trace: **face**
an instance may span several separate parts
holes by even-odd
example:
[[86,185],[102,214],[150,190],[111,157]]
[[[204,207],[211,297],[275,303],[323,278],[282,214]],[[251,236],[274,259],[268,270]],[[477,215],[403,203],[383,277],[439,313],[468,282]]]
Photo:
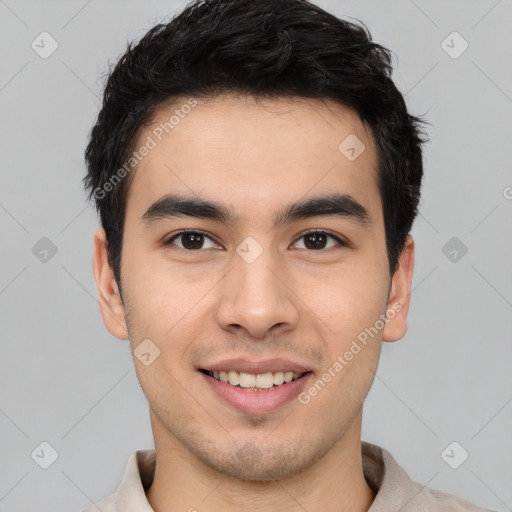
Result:
[[[191,457],[220,472],[240,479],[259,480],[287,477],[309,468],[346,439],[359,441],[362,404],[376,371],[382,341],[394,341],[404,335],[412,268],[413,239],[409,239],[396,275],[389,277],[381,197],[378,190],[375,145],[370,131],[353,111],[338,104],[304,99],[274,99],[258,100],[225,95],[185,109],[186,99],[160,111],[154,122],[140,133],[138,146],[152,146],[136,167],[127,200],[121,267],[124,308],[121,304],[106,256],[104,233],[98,229],[95,241],[95,271],[105,325],[114,336],[130,339],[138,378],[149,403],[155,442],[182,447]],[[182,114],[172,128],[161,129],[176,109]]]

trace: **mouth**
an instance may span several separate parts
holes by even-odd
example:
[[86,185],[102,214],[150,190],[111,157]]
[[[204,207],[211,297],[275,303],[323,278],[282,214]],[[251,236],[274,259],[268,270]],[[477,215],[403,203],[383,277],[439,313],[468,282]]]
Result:
[[[276,411],[286,405],[290,405],[305,388],[311,380],[314,373],[304,368],[296,367],[292,369],[306,371],[291,371],[289,366],[286,371],[276,370],[277,364],[273,364],[274,368],[266,368],[256,364],[257,369],[250,365],[246,365],[245,371],[237,371],[231,368],[222,369],[217,366],[211,369],[199,369],[199,373],[207,385],[207,389],[212,392],[212,397],[230,408],[242,413],[252,415],[261,415]],[[265,371],[271,369],[275,371]]]
[[253,374],[242,372],[232,371],[216,371],[201,369],[202,373],[209,376],[218,381],[248,391],[254,391],[265,392],[279,386],[290,383],[302,378],[311,372],[300,373],[288,371],[282,371]]

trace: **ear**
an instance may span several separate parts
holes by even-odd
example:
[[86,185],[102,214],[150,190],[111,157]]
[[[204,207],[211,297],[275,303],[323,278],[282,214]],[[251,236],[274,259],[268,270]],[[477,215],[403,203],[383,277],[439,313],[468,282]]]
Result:
[[387,306],[387,320],[383,332],[382,341],[391,342],[401,339],[407,333],[407,324],[406,319],[410,303],[411,287],[414,262],[414,239],[409,235],[399,258],[399,266],[392,278],[389,299]]
[[106,234],[103,228],[100,228],[95,232],[94,239],[93,269],[98,291],[98,300],[103,321],[108,331],[114,336],[123,340],[128,339],[128,331],[125,319],[125,312],[117,284],[114,277],[113,271],[109,264],[107,247]]

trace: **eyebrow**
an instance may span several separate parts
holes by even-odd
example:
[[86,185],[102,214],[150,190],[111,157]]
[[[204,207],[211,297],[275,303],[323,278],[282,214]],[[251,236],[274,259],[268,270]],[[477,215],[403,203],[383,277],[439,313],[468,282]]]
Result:
[[[346,219],[366,228],[372,225],[369,213],[366,208],[349,195],[337,193],[319,196],[289,204],[274,214],[273,219],[273,227],[293,222],[298,220],[320,216],[333,216]],[[164,220],[183,216],[215,220],[231,226],[237,223],[238,217],[232,210],[221,204],[208,200],[204,200],[196,197],[173,194],[168,194],[154,202],[141,217],[144,224],[149,225],[160,220]]]

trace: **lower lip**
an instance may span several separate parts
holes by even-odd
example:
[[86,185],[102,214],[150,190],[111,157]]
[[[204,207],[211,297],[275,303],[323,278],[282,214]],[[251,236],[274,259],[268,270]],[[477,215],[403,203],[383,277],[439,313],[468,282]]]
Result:
[[239,411],[248,414],[262,414],[271,412],[278,409],[288,402],[298,396],[312,376],[311,372],[294,381],[273,387],[265,391],[254,391],[248,390],[225,383],[201,372],[202,376],[214,392],[224,401]]

